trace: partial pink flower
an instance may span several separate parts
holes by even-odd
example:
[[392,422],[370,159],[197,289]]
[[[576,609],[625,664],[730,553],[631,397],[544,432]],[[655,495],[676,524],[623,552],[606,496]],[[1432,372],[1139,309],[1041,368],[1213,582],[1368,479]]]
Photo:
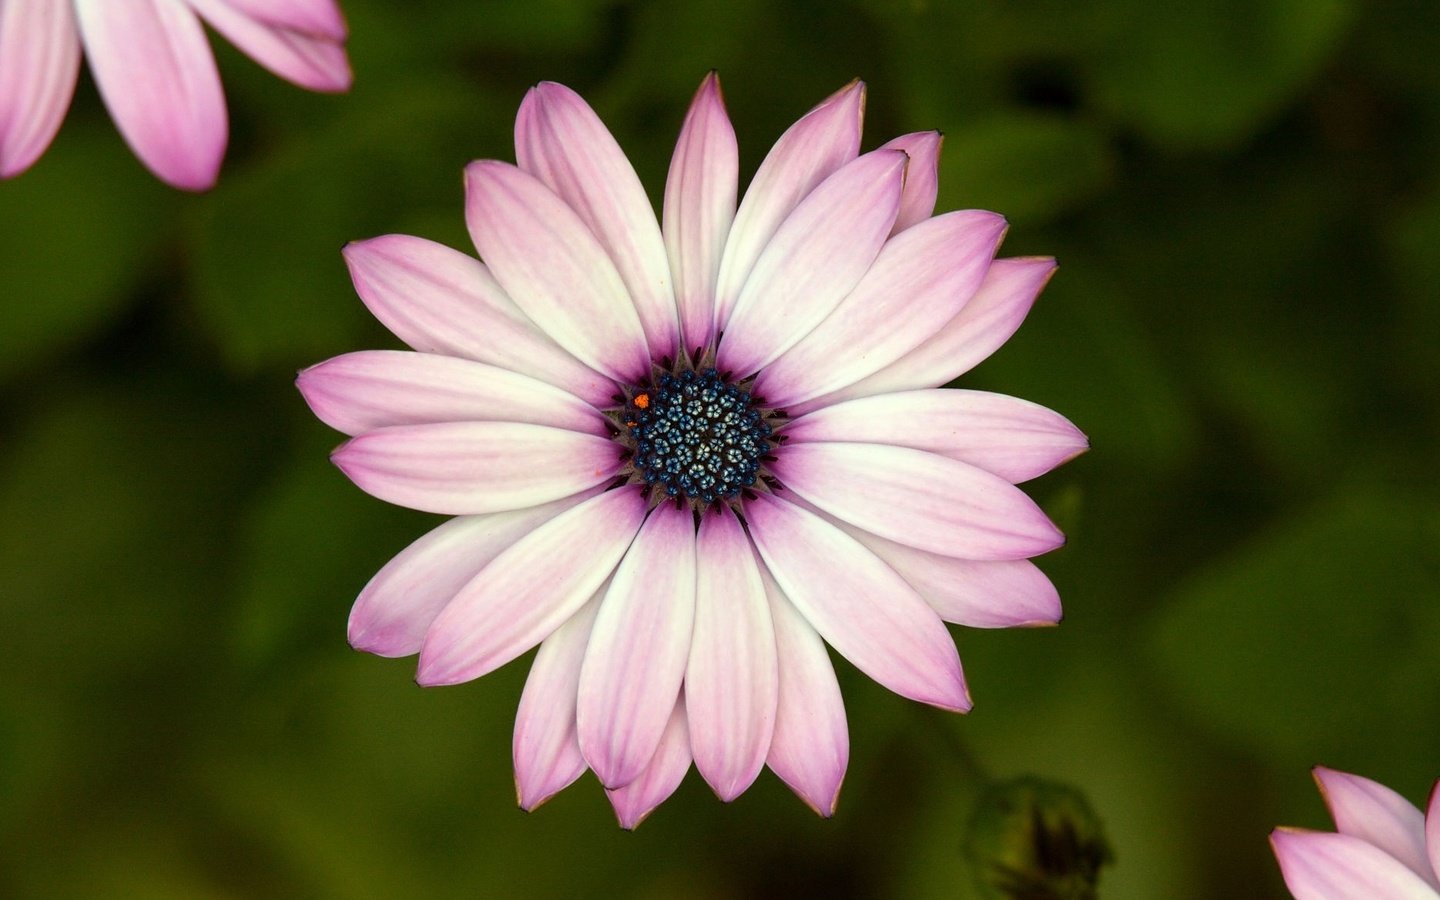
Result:
[[228,139],[227,109],[217,68],[201,22],[209,25],[264,67],[299,86],[322,92],[347,91],[352,78],[344,47],[347,27],[334,0],[0,0],[0,179],[23,173],[42,155],[58,131],[74,91],[83,47],[97,86],[123,137],[143,163],[162,180],[184,190],[204,190],[214,185]]
[[968,711],[971,700],[947,621],[983,628],[1056,624],[1061,608],[1053,586],[1028,558],[1056,549],[1063,536],[1017,485],[1086,450],[1085,436],[1056,412],[999,394],[939,389],[1005,342],[1054,270],[1051,258],[993,259],[1007,226],[999,215],[971,209],[934,216],[939,134],[907,134],[870,153],[859,153],[865,86],[852,82],[807,114],[778,140],[739,203],[737,142],[714,75],[702,83],[683,125],[669,173],[660,223],[623,151],[587,103],[561,84],[541,83],[524,98],[515,127],[519,165],[483,160],[466,168],[467,222],[482,261],[423,239],[395,234],[349,245],[344,252],[361,299],[412,350],[350,353],[301,372],[298,387],[321,420],[352,436],[332,458],[365,491],[396,504],[457,516],[402,551],[360,593],[348,631],[354,647],[388,657],[419,653],[418,682],[446,685],[481,677],[539,645],[516,719],[514,761],[520,806],[532,809],[590,769],[605,786],[623,827],[633,828],[674,790],[692,764],[722,800],[734,799],[768,766],[822,816],[833,813],[849,756],[846,715],[826,644],[897,694],[950,710]]
[[1426,814],[1388,787],[1359,776],[1319,767],[1313,772],[1336,826],[1336,833],[1281,827],[1272,832],[1271,842],[1288,889],[1297,900],[1440,900],[1440,782],[1431,791]]

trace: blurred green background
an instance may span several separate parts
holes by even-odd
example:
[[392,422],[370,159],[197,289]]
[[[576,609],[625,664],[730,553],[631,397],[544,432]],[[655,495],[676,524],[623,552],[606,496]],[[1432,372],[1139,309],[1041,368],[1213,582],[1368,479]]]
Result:
[[[1104,898],[1283,897],[1265,835],[1276,823],[1329,827],[1307,769],[1317,763],[1370,775],[1420,802],[1440,769],[1440,508],[1436,476],[1440,351],[1440,5],[1426,0],[1254,0],[983,3],[537,0],[345,0],[357,86],[346,98],[313,96],[278,80],[217,39],[234,132],[220,187],[200,197],[165,189],[124,148],[87,78],[56,144],[32,171],[0,187],[0,896],[25,897],[780,896],[969,896],[960,840],[983,770],[999,778],[1031,772],[1073,783],[1104,818],[1118,860],[1102,878]],[[378,567],[437,520],[367,498],[327,462],[339,437],[311,417],[291,384],[296,369],[347,350],[395,345],[355,299],[338,251],[346,240],[404,231],[466,247],[459,173],[470,158],[513,158],[510,126],[526,86],[543,78],[571,84],[602,113],[657,198],[688,99],[708,68],[720,69],[748,177],[784,126],[855,75],[870,83],[866,148],[908,129],[945,130],[940,209],[986,207],[1010,216],[1006,254],[1056,254],[1062,267],[1018,336],[962,383],[1030,398],[1067,414],[1092,437],[1093,452],[1028,487],[1071,536],[1069,546],[1042,561],[1067,604],[1058,630],[956,633],[978,705],[963,718],[902,701],[840,664],[854,747],[837,817],[820,821],[768,773],[735,804],[720,805],[695,774],[636,834],[622,833],[590,776],[530,816],[515,809],[510,772],[510,727],[529,656],[474,684],[425,691],[412,684],[413,663],[357,655],[343,640],[349,602]]]

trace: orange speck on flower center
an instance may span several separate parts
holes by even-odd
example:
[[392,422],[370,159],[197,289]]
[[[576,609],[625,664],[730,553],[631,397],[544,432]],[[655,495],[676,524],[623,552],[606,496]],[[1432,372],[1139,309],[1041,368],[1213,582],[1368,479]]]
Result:
[[639,409],[647,409],[650,404],[650,398],[648,392],[643,392],[636,395],[633,399],[633,405]]

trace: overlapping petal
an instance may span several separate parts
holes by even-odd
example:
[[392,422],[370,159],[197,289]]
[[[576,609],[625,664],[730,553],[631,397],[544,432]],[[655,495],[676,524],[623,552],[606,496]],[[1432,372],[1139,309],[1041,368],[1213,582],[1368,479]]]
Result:
[[614,570],[639,529],[645,513],[645,501],[635,488],[621,488],[600,494],[552,518],[500,553],[453,598],[431,625],[421,649],[417,680],[424,685],[454,684],[478,678],[538,644],[580,609]]
[[696,583],[696,538],[691,511],[666,504],[652,511],[617,570],[599,611],[581,673],[577,715],[580,746],[591,768],[607,788],[623,787],[640,776],[656,750],[682,684],[692,636]]
[[615,388],[610,380],[579,362],[540,330],[511,299],[482,263],[470,256],[435,242],[405,235],[388,235],[348,244],[343,251],[356,291],[369,310],[395,335],[415,350],[461,357],[519,372],[565,389],[592,403],[606,403]]
[[848,726],[840,689],[822,638],[786,597],[767,570],[761,570],[772,617],[776,644],[778,692],[775,723],[766,762],[768,766],[818,814],[828,817],[834,813],[849,758]]
[[715,297],[721,257],[736,214],[738,183],[738,143],[723,101],[718,76],[713,72],[705,78],[687,114],[671,162],[664,195],[663,233],[671,268],[684,348],[690,352],[710,346],[714,332]]
[[865,104],[865,83],[856,80],[825,100],[790,127],[774,145],[754,175],[737,210],[724,249],[717,278],[715,304],[716,330],[725,331],[733,308],[756,263],[780,225],[816,186],[858,155]]
[[668,259],[658,223],[639,179],[617,142],[588,104],[573,90],[552,82],[543,82],[531,89],[519,110],[515,129],[518,166],[544,183],[575,212],[604,247],[624,283],[642,324],[652,359],[676,358],[678,322]]
[[887,241],[858,284],[828,317],[757,376],[756,389],[771,404],[784,407],[828,393],[871,375],[898,360],[932,336],[957,314],[980,286],[1006,228],[1004,217],[984,211],[963,211],[932,218]]
[[577,779],[588,768],[579,747],[575,719],[580,671],[593,624],[604,590],[602,586],[601,591],[543,641],[532,665],[518,706],[512,748],[518,803],[521,808],[531,811]]
[[71,2],[0,2],[0,178],[9,178],[29,168],[50,144],[59,129],[69,105],[78,76],[81,48]]
[[223,0],[230,6],[258,20],[296,32],[327,38],[333,41],[343,41],[347,36],[347,26],[337,3],[333,0]]
[[880,150],[899,150],[906,153],[910,160],[899,212],[891,233],[896,234],[932,217],[938,194],[938,165],[943,136],[937,131],[927,131],[898,136],[882,145]]
[[296,383],[316,416],[340,432],[352,435],[390,426],[472,421],[505,421],[548,426],[607,437],[605,420],[593,407],[568,392],[510,370],[453,357],[404,351],[361,351],[340,356],[300,372]]
[[598,492],[593,490],[539,506],[487,515],[455,517],[424,535],[392,559],[367,583],[355,602],[349,618],[348,639],[352,647],[386,657],[402,657],[418,653],[431,624],[449,602],[499,554],[548,521]]
[[737,297],[717,349],[717,365],[737,379],[752,374],[790,348],[836,308],[871,266],[895,222],[908,159],[902,152],[889,150],[873,152],[851,161],[824,181],[795,208],[767,243]]
[[1363,839],[1346,834],[1277,829],[1270,838],[1287,886],[1296,900],[1360,900],[1364,898],[1383,898],[1387,900],[1436,900],[1440,895],[1423,879],[1401,862]]
[[981,468],[1015,484],[1039,476],[1088,449],[1088,439],[1071,423],[1057,413],[1028,401],[993,393],[954,389],[930,389],[875,395],[837,403],[802,416],[787,426],[784,433],[794,442],[832,441],[886,444],[937,453]]
[[999,258],[991,264],[979,289],[964,307],[934,335],[904,356],[872,375],[792,410],[797,414],[842,400],[876,394],[942,386],[960,376],[988,357],[1014,334],[1057,267],[1052,258]]
[[886,538],[935,553],[977,560],[1024,559],[1054,550],[1065,538],[1028,496],[1002,478],[971,465],[931,453],[891,445],[829,442],[788,444],[771,467],[788,489],[832,516]]
[[1405,865],[1438,890],[1440,885],[1427,857],[1425,819],[1421,811],[1395,791],[1370,779],[1318,766],[1314,775],[1331,813],[1338,832],[1358,838],[1374,846]]
[[622,382],[634,381],[650,370],[645,333],[635,307],[612,260],[578,214],[542,182],[513,165],[483,159],[466,167],[466,221],[482,258],[513,301],[556,342],[588,366]]
[[[279,22],[273,17],[263,17],[243,11],[243,4],[230,0],[186,0],[205,20],[237,47],[257,62],[279,76],[309,90],[334,93],[348,91],[353,80],[348,58],[343,46],[344,28],[341,21],[338,38],[332,34],[334,22],[326,22],[327,31],[311,28],[302,30]],[[289,4],[256,4],[256,0],[248,0],[252,4],[289,9]],[[309,17],[291,15],[292,20],[310,21]]]
[[683,695],[676,703],[667,723],[655,753],[643,772],[636,779],[621,787],[606,790],[621,826],[627,830],[635,830],[657,806],[670,796],[682,781],[691,763],[691,755],[688,739],[685,700]]
[[940,618],[905,581],[858,542],[819,517],[785,501],[762,495],[746,507],[756,547],[779,587],[825,641],[873,679],[900,695],[952,710],[967,711],[971,705],[956,647]]

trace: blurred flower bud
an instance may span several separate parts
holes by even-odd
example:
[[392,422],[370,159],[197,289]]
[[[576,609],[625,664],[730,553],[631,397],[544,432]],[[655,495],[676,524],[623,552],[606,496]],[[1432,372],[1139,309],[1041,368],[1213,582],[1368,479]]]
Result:
[[1100,822],[1084,795],[1070,786],[1026,777],[993,785],[981,797],[968,828],[965,847],[981,900],[1096,900],[1100,868],[1114,859]]

